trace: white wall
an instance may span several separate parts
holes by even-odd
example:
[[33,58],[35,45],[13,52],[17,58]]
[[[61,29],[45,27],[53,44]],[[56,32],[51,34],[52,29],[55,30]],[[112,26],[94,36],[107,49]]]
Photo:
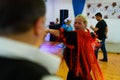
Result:
[[[105,19],[106,22],[108,26],[108,37],[107,42],[114,43],[120,43],[120,37],[118,37],[120,34],[120,19],[114,19],[110,18],[112,19]],[[110,2],[120,2],[120,0],[92,0],[92,2],[96,2],[94,3],[102,1],[102,3]],[[89,19],[89,26],[91,24],[96,25],[97,21],[94,19]],[[91,0],[87,0],[87,2],[91,2]],[[119,3],[119,4],[120,4],[120,3]]]
[[[55,21],[56,18],[59,18],[60,20],[60,9],[68,9],[69,11],[69,17],[72,17],[70,18],[74,20],[74,16],[73,9],[71,5],[72,4],[72,0],[47,0],[46,4],[47,6],[47,15],[46,13],[47,19],[47,23],[45,24],[49,24],[49,21]],[[72,23],[73,25],[73,20]]]
[[[69,15],[72,19],[72,26],[74,21],[74,16],[72,4],[72,0],[47,0],[46,4],[47,6],[47,15],[46,13],[47,20],[46,25],[49,25],[50,20],[51,21],[56,21],[54,20],[58,17],[59,19],[60,15],[60,11],[59,13],[60,9],[68,9],[69,11]],[[108,33],[108,37],[107,42],[111,42],[114,43],[112,42],[116,43],[120,43],[120,36],[119,38],[120,32],[120,20],[118,19],[105,19],[106,23],[107,21],[109,32]],[[88,24],[89,22],[88,27],[88,29],[91,24],[94,25],[98,22],[94,19],[88,19]],[[84,9],[83,14],[86,15],[86,7],[84,7]],[[104,0],[93,0],[95,1],[102,1],[103,3]],[[92,1],[94,1],[92,0],[87,0],[87,2]],[[120,0],[113,0],[116,1],[120,1]],[[109,1],[111,0],[106,0]]]

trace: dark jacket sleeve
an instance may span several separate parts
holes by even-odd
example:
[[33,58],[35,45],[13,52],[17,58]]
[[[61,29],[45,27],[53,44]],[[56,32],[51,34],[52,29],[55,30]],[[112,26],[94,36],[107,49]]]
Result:
[[76,46],[76,40],[77,42],[76,36],[76,32],[74,31],[64,31],[64,33],[63,33],[66,40],[66,42],[67,44]]
[[[66,38],[65,44],[66,42],[66,48],[64,50],[64,55],[63,53],[64,57],[64,58],[69,69],[70,66],[70,62],[71,58],[72,55],[72,58],[76,58],[77,48],[78,50],[77,45],[77,37],[75,36],[77,36],[75,31],[69,31],[71,32],[68,31],[65,31],[63,32],[64,36],[65,40]],[[67,46],[70,45],[74,46],[75,47],[71,50],[72,49]],[[74,63],[74,62],[73,61],[73,63]]]

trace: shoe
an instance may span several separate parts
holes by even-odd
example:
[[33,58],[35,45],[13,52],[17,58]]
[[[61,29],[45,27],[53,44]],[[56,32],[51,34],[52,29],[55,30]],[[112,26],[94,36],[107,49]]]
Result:
[[103,62],[108,62],[108,60],[104,59],[98,59]]

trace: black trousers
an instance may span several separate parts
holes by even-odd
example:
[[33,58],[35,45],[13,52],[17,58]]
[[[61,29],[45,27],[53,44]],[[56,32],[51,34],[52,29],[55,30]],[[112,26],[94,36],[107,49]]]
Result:
[[[67,76],[67,80],[88,80],[86,76],[85,77],[81,76],[75,77],[77,76],[75,76],[73,71],[69,71]],[[91,80],[93,80],[92,77],[91,75]]]
[[73,71],[69,71],[67,76],[67,80],[86,80],[81,78],[83,77],[78,76],[80,77],[78,77],[74,76],[74,72]]

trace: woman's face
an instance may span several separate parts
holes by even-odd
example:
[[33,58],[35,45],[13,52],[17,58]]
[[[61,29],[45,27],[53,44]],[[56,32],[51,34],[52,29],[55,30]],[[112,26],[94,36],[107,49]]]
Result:
[[74,22],[74,26],[75,30],[85,30],[86,28],[86,24],[84,23],[82,18],[78,17],[79,18],[76,18]]

